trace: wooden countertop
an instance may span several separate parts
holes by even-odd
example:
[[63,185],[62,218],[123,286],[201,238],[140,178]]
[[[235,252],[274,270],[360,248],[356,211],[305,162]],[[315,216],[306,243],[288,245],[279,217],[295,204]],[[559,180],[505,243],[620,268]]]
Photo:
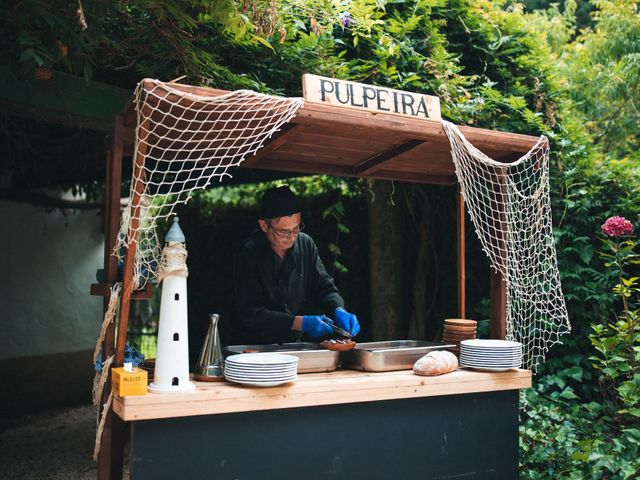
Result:
[[149,393],[144,396],[120,397],[114,394],[113,409],[124,421],[130,421],[275,409],[423,397],[519,389],[531,387],[531,372],[527,370],[513,370],[505,372],[485,372],[459,369],[454,372],[436,377],[425,377],[414,375],[411,370],[387,372],[362,372],[350,370],[339,370],[334,372],[301,374],[295,382],[277,387],[250,387],[227,382],[194,382],[197,387],[195,391],[182,394],[159,394]]

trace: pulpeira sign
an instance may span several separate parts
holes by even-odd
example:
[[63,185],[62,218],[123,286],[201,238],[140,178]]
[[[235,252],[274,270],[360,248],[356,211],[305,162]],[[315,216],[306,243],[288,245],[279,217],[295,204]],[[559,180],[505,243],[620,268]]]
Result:
[[307,74],[303,74],[303,94],[306,102],[317,103],[349,108],[366,110],[375,113],[393,114],[417,118],[441,120],[440,102],[437,97],[348,81]]

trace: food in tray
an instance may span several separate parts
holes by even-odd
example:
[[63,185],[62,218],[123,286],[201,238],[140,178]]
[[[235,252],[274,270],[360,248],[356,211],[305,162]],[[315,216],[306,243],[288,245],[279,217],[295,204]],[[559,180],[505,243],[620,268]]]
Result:
[[346,351],[350,350],[354,348],[356,344],[353,340],[346,338],[342,338],[340,339],[335,339],[325,340],[320,342],[320,346],[329,350],[338,351]]
[[413,367],[414,374],[424,376],[435,376],[449,373],[456,370],[458,366],[458,359],[452,352],[437,350],[428,353],[416,361]]

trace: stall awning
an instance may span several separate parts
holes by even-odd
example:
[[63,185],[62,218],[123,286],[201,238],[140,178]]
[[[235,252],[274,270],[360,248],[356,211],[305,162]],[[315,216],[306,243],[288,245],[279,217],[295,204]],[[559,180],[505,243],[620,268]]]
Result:
[[[307,174],[323,174],[439,184],[454,184],[456,180],[449,141],[439,120],[409,118],[395,115],[375,113],[319,104],[307,103],[297,111],[296,115],[255,154],[246,158],[240,167],[292,172]],[[533,147],[538,137],[463,126],[461,130],[465,137],[476,147],[491,158],[503,162],[514,161]],[[172,83],[166,85],[171,89],[205,98],[227,95],[228,91]],[[135,119],[130,116],[125,122],[128,147],[125,151],[132,152],[135,123]],[[202,102],[202,109],[206,109],[206,102]]]

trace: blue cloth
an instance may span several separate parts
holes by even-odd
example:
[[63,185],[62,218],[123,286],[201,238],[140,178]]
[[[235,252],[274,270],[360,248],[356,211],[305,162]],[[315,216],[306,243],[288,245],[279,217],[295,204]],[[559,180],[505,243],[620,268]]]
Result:
[[[124,363],[132,363],[132,366],[136,367],[141,365],[144,362],[145,356],[139,352],[138,352],[136,348],[127,344],[125,347]],[[96,372],[102,372],[103,367],[102,352],[100,352],[95,363],[94,367]]]

